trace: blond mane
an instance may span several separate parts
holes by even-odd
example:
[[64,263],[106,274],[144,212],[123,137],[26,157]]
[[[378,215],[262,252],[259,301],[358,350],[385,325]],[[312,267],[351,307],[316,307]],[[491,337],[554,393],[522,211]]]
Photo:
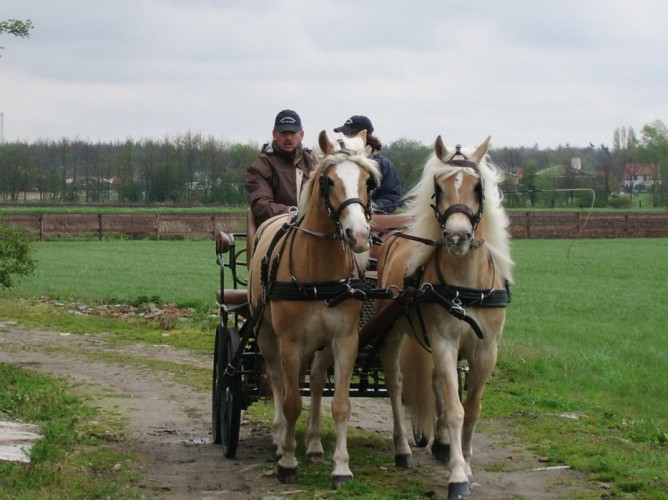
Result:
[[[481,224],[485,230],[484,240],[497,270],[506,279],[512,282],[512,273],[513,263],[510,253],[509,219],[502,205],[502,195],[499,186],[503,179],[503,172],[492,163],[489,157],[486,153],[478,164],[480,173],[484,183],[484,209]],[[440,242],[442,230],[430,206],[433,202],[434,188],[434,178],[442,174],[451,175],[465,167],[456,167],[446,164],[434,152],[424,165],[420,180],[406,195],[407,214],[413,217],[413,222],[406,231],[410,234]],[[420,245],[408,264],[409,272],[413,272],[430,258],[435,249],[426,245]],[[461,150],[467,156],[473,150]],[[469,173],[476,173],[471,168]]]

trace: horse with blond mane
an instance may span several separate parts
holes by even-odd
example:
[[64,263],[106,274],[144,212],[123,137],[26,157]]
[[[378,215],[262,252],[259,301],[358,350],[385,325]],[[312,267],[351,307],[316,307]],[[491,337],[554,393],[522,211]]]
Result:
[[[359,274],[366,266],[370,244],[370,191],[379,184],[380,174],[376,163],[364,155],[365,132],[341,145],[329,140],[324,130],[319,137],[320,154],[318,164],[301,193],[297,213],[271,218],[258,228],[250,261],[248,287],[250,305],[253,316],[259,316],[256,337],[260,351],[265,361],[272,392],[275,412],[272,427],[272,436],[278,458],[277,477],[283,483],[296,482],[298,475],[298,461],[295,455],[295,424],[302,410],[299,381],[311,364],[317,352],[326,349],[333,355],[336,391],[331,404],[337,435],[332,476],[334,489],[352,478],[347,447],[347,425],[350,415],[349,387],[358,350],[358,319],[362,305],[360,292],[363,284]],[[308,442],[307,458],[314,462],[323,462],[324,454],[319,433]]]
[[[408,215],[412,216],[412,224],[383,243],[378,260],[380,288],[396,287],[404,291],[398,299],[405,311],[391,325],[380,354],[386,373],[385,381],[390,397],[394,420],[393,434],[396,466],[412,467],[412,456],[403,421],[402,401],[409,407],[415,436],[433,437],[432,454],[450,466],[449,498],[464,498],[470,494],[470,486],[473,433],[481,411],[481,399],[484,388],[496,364],[497,350],[505,320],[505,307],[510,300],[509,285],[512,275],[507,216],[502,207],[499,186],[501,174],[491,163],[487,154],[489,138],[467,155],[458,145],[454,150],[446,148],[440,136],[435,141],[434,152],[424,166],[420,180],[408,194]],[[460,358],[468,361],[469,370],[465,400],[460,401],[458,365]],[[382,301],[376,301],[377,312],[389,305]]]

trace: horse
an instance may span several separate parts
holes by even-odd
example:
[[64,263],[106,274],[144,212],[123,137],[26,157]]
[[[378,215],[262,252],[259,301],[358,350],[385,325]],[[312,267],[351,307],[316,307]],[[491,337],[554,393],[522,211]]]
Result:
[[[259,315],[256,333],[257,343],[264,360],[273,398],[272,440],[276,450],[278,480],[286,484],[298,481],[298,461],[295,455],[295,424],[302,411],[300,380],[313,361],[316,352],[326,349],[334,357],[335,394],[331,405],[337,436],[333,458],[332,485],[335,489],[352,478],[347,447],[347,425],[351,411],[349,388],[358,348],[358,320],[362,305],[360,272],[366,267],[370,245],[370,193],[380,182],[380,173],[376,162],[367,158],[364,152],[366,131],[340,145],[321,131],[318,142],[320,150],[316,167],[301,192],[296,213],[277,216],[263,223],[256,232],[249,268],[248,289],[251,314]],[[316,433],[308,433],[307,459],[317,463],[324,462],[324,453],[318,429]],[[313,384],[324,384],[323,375],[310,380],[312,391],[319,391]]]
[[[445,147],[439,135],[434,144],[434,151],[423,167],[421,178],[407,195],[407,213],[413,220],[403,232],[393,235],[381,245],[378,260],[379,286],[402,288],[402,295],[394,300],[400,302],[402,311],[389,326],[379,355],[386,372],[386,385],[390,398],[394,420],[393,435],[396,467],[410,467],[414,464],[403,421],[402,401],[410,409],[414,436],[434,437],[431,450],[435,458],[448,464],[451,472],[448,486],[449,498],[463,498],[470,495],[470,483],[473,433],[481,412],[481,399],[484,388],[496,364],[498,344],[502,335],[505,318],[505,306],[509,303],[513,264],[510,254],[508,218],[502,206],[499,185],[503,174],[491,164],[487,154],[490,136],[467,156],[458,145],[454,151]],[[463,403],[460,399],[458,365],[460,359],[467,359],[469,368],[466,396]],[[385,301],[376,301],[376,315],[390,304]]]

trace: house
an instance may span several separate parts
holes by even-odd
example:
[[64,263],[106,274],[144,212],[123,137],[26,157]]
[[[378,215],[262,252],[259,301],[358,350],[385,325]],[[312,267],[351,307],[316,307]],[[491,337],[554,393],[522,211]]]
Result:
[[658,165],[650,164],[627,163],[624,167],[624,172],[622,184],[623,190],[627,192],[645,192],[650,191],[655,184],[661,184],[660,169]]

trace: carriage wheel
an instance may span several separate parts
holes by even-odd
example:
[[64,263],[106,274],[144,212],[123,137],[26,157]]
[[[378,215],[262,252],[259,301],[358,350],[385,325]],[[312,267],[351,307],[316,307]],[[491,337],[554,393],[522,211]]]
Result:
[[225,329],[219,352],[219,367],[218,416],[220,435],[220,443],[222,445],[225,458],[234,458],[236,454],[240,430],[242,402],[242,386],[241,373],[238,372],[225,382],[223,375],[225,369],[232,360],[238,348],[240,340],[238,329],[233,328]]
[[212,434],[214,444],[221,444],[222,440],[220,414],[220,396],[222,381],[222,376],[225,366],[221,365],[222,361],[220,357],[223,350],[223,344],[227,332],[225,327],[218,325],[216,329],[214,350],[213,363],[212,403]]

